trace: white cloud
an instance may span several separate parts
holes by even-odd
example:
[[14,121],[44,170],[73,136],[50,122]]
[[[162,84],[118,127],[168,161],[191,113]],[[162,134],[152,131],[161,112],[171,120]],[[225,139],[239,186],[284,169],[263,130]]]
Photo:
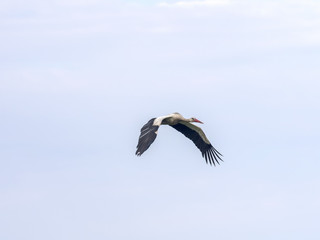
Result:
[[163,2],[158,4],[158,6],[163,7],[181,7],[186,8],[201,7],[206,6],[204,7],[213,6],[218,6],[231,4],[229,0],[205,0],[203,1],[188,1],[190,2],[184,1],[180,1],[175,3],[171,3]]

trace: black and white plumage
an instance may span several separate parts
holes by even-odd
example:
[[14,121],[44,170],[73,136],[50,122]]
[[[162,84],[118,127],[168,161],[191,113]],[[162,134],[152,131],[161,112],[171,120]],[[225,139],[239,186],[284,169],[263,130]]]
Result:
[[201,128],[191,123],[194,122],[203,123],[195,118],[185,119],[180,113],[174,113],[169,115],[151,119],[142,127],[137,147],[136,154],[137,156],[141,156],[150,146],[156,138],[160,125],[168,125],[172,127],[183,134],[193,142],[201,152],[207,163],[215,165],[216,163],[220,164],[219,160],[223,161],[220,156],[222,156],[211,144],[204,133]]

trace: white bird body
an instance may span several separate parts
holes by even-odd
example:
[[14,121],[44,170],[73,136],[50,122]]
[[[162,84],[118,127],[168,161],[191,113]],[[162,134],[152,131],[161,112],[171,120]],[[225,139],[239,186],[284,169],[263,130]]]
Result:
[[157,117],[154,121],[153,125],[157,126],[164,125],[172,125],[176,124],[180,121],[187,121],[181,114],[177,113],[174,113],[164,116]]
[[205,157],[207,163],[214,164],[215,166],[215,162],[219,164],[218,159],[222,160],[220,156],[221,154],[213,147],[200,127],[197,126],[191,123],[194,122],[203,123],[195,118],[185,119],[181,114],[177,113],[173,113],[168,115],[150,119],[142,128],[141,131],[137,147],[136,155],[140,156],[148,149],[155,139],[157,135],[160,125],[168,125],[174,128],[183,134],[191,140],[192,140],[202,153],[203,157]]

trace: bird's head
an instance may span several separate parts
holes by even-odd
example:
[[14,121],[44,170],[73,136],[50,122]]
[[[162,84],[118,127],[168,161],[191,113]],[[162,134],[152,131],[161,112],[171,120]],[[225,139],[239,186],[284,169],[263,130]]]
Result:
[[195,122],[203,124],[203,122],[202,122],[196,118],[192,117],[191,120],[191,122]]

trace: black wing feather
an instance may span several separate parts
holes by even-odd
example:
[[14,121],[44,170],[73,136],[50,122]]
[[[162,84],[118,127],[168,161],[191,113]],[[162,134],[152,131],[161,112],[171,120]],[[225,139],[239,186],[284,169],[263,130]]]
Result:
[[136,152],[135,154],[139,156],[143,154],[150,146],[154,141],[155,140],[157,135],[156,131],[158,130],[159,126],[154,126],[153,123],[155,119],[156,118],[151,118],[141,129],[141,131],[138,143]]
[[206,163],[210,162],[210,165],[216,165],[216,163],[220,164],[218,160],[218,159],[222,161],[223,161],[220,156],[222,156],[212,145],[205,142],[201,137],[198,132],[190,128],[183,124],[178,123],[178,124],[173,125],[169,125],[172,127],[183,134],[188,138],[193,141],[193,142],[201,152],[206,161]]

